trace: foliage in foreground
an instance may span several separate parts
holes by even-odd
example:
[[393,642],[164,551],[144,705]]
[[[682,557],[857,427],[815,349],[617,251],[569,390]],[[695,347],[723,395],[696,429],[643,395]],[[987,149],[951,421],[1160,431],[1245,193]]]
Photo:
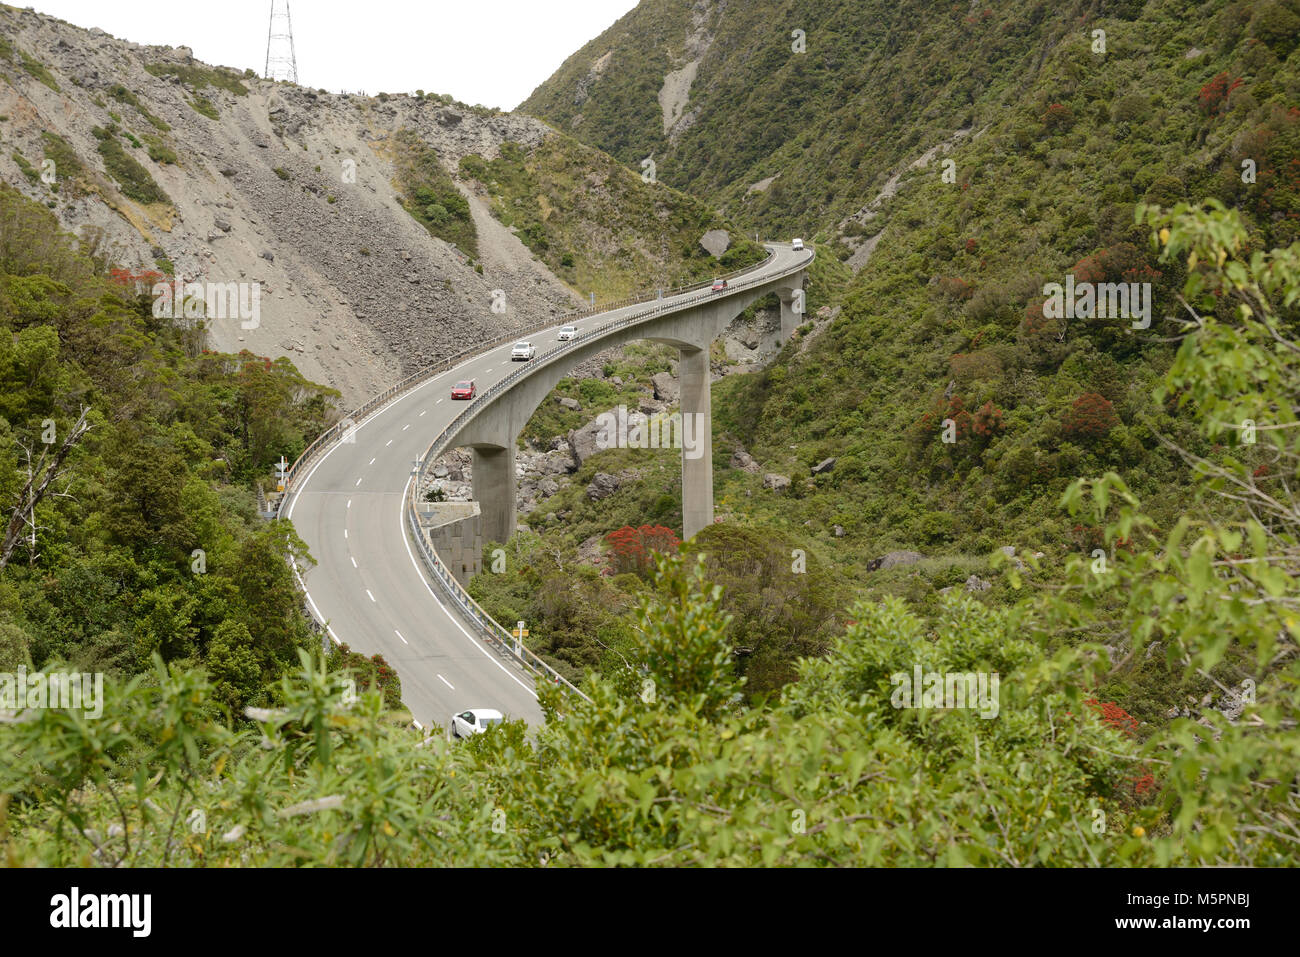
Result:
[[[202,672],[157,666],[152,676],[112,687],[102,720],[51,710],[1,727],[5,752],[16,757],[0,773],[9,819],[0,836],[14,864],[518,864],[1067,864],[1147,862],[1151,844],[1129,833],[1133,811],[1124,805],[1134,746],[1097,718],[1070,687],[1079,662],[1049,663],[1021,633],[1015,616],[954,600],[934,622],[921,621],[896,601],[859,609],[861,618],[827,661],[804,663],[804,680],[772,711],[740,708],[716,587],[670,562],[643,613],[638,660],[615,678],[589,681],[590,705],[542,692],[549,723],[529,735],[519,722],[458,745],[384,724],[377,693],[349,700],[343,680],[316,667],[304,652],[301,670],[281,688],[282,711],[252,711],[255,727],[228,725]],[[1002,674],[1001,716],[987,721],[971,710],[896,710],[891,704],[891,674],[915,665]],[[1107,832],[1093,834],[1094,810],[1110,816]]]

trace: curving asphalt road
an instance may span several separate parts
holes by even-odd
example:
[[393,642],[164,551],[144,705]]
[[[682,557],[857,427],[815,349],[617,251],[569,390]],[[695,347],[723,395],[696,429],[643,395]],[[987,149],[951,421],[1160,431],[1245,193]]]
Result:
[[[302,480],[295,483],[286,512],[318,563],[303,576],[309,603],[335,639],[366,655],[381,653],[401,678],[404,702],[422,726],[446,727],[452,714],[474,707],[493,708],[536,725],[543,721],[530,678],[489,649],[427,574],[408,537],[404,505],[415,462],[465,405],[450,399],[450,388],[458,379],[475,378],[480,394],[519,366],[510,362],[510,343],[477,356],[401,395],[356,426],[354,443],[339,443],[315,461]],[[770,244],[776,255],[747,276],[788,274],[811,257],[786,246]],[[582,332],[645,308],[643,303],[591,316],[574,323]],[[541,352],[556,339],[557,326],[529,336]],[[697,291],[664,299],[689,301]]]

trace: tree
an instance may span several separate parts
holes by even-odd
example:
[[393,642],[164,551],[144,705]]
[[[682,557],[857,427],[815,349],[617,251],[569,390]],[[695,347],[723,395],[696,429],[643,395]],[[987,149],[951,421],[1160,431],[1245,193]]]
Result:
[[[7,565],[26,532],[29,536],[29,560],[34,561],[37,555],[37,507],[50,491],[51,485],[67,474],[66,459],[91,427],[88,418],[90,408],[83,407],[77,420],[56,450],[51,453],[51,446],[46,445],[33,465],[33,448],[27,444],[22,447],[26,457],[26,481],[19,491],[16,502],[10,509],[10,516],[0,548],[0,570]],[[52,494],[66,497],[67,487]]]
[[[1218,442],[1217,450],[1201,455],[1162,435],[1161,442],[1181,457],[1201,483],[1195,507],[1162,530],[1123,480],[1113,473],[1072,484],[1063,501],[1069,510],[1103,527],[1106,544],[1130,540],[1102,575],[1083,557],[1071,561],[1071,586],[1043,603],[1048,620],[1094,637],[1087,649],[1108,659],[1117,653],[1116,670],[1158,641],[1170,667],[1203,683],[1209,703],[1146,742],[1151,759],[1163,762],[1165,788],[1149,817],[1170,822],[1155,848],[1159,859],[1259,865],[1293,862],[1300,834],[1292,809],[1300,795],[1300,740],[1300,624],[1300,428],[1295,397],[1300,388],[1300,346],[1295,339],[1295,306],[1300,300],[1300,244],[1268,251],[1253,249],[1240,214],[1213,200],[1201,208],[1181,204],[1168,211],[1139,206],[1138,220],[1150,226],[1162,261],[1186,263],[1187,275],[1180,297],[1186,313],[1180,350],[1154,396],[1187,409],[1206,445]],[[1256,476],[1256,461],[1271,462],[1271,472]]]
[[1075,399],[1062,421],[1063,431],[1068,438],[1074,439],[1095,440],[1105,437],[1119,422],[1110,401],[1095,393],[1086,393]]

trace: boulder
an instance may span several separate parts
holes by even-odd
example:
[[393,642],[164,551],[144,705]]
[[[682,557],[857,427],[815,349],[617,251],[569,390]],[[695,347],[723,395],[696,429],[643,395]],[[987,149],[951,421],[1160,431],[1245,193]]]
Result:
[[775,473],[768,473],[764,475],[762,482],[764,488],[776,491],[782,491],[789,487],[791,483],[790,477]]
[[580,428],[572,431],[568,435],[567,440],[572,452],[573,459],[579,468],[589,458],[601,450],[598,440],[602,431],[601,424],[594,420]]
[[869,565],[869,570],[885,570],[896,567],[902,567],[914,564],[924,559],[924,555],[918,552],[906,550],[900,550],[891,552],[874,561],[875,569]]
[[650,380],[654,390],[654,398],[660,401],[669,402],[674,402],[678,400],[680,395],[680,387],[675,377],[670,372],[660,372],[653,375]]
[[615,476],[607,473],[597,472],[593,478],[592,482],[588,485],[586,490],[588,498],[593,501],[600,501],[617,491],[620,486],[620,480]]
[[760,467],[750,454],[743,449],[737,449],[733,454],[730,461],[731,467],[751,473],[755,473],[759,471]]
[[836,460],[834,457],[830,457],[811,467],[812,474],[817,475],[830,471],[834,467]]
[[567,397],[560,397],[558,400],[559,404],[563,407],[570,410],[579,410],[581,407],[580,403],[575,399]]
[[982,579],[975,575],[970,575],[963,586],[967,592],[984,592],[990,590],[993,585],[989,582]]

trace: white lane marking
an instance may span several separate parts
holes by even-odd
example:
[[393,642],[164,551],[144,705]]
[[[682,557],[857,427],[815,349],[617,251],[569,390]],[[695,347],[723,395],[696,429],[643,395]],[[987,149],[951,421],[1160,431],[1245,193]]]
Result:
[[359,567],[354,556],[350,556],[350,558],[354,568],[359,568]]
[[369,589],[366,589],[366,593],[372,602],[376,602],[375,598]]
[[[308,601],[316,615],[318,621],[324,620],[324,616],[320,612],[309,592],[305,591],[305,585],[295,565],[295,575],[297,575],[300,584],[304,584],[304,593]],[[337,644],[342,644],[331,627],[327,622],[326,627],[327,632],[333,641]]]
[[420,417],[422,417],[426,414],[428,410],[427,409],[422,411],[419,414]]
[[348,537],[348,530],[345,528],[343,531],[345,539],[349,538]]
[[352,502],[350,498],[347,503],[347,508],[350,509]]
[[404,424],[402,431],[406,431],[410,427],[409,423],[405,425]]
[[489,661],[493,663],[506,675],[535,699],[538,695],[515,675],[509,671],[499,659],[480,644],[448,609],[431,586],[411,547],[404,520],[404,505],[412,480],[409,476],[404,490],[398,512],[399,528],[408,556],[420,579],[443,613]]
[[485,375],[486,373],[490,373],[494,370],[491,368],[489,368],[485,370]]
[[443,400],[444,399],[440,398],[435,401],[435,404],[440,404]]
[[424,731],[424,725],[419,722],[418,719],[413,718],[412,722],[419,730]]
[[373,458],[369,461],[368,465],[373,465],[376,460],[376,457],[371,457]]
[[362,480],[360,477],[356,480],[355,486],[353,487],[356,487],[360,485]]
[[400,632],[395,629],[395,634],[402,640],[404,644],[409,644],[409,643]]
[[454,686],[446,679],[440,674],[435,675],[451,690],[455,690]]
[[393,442],[393,440],[391,439],[386,443],[386,447],[391,446],[391,445]]

